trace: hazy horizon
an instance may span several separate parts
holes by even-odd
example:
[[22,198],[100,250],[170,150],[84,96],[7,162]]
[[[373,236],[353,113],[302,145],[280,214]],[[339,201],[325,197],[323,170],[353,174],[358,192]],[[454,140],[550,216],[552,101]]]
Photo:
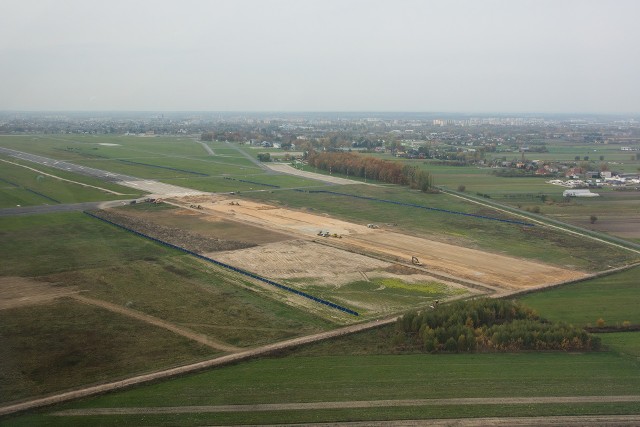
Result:
[[292,113],[297,112],[491,114],[536,115],[546,114],[605,115],[634,115],[640,113],[640,82],[635,73],[640,69],[640,28],[635,22],[640,13],[640,1],[622,0],[613,2],[588,0],[484,1],[244,0],[100,2],[93,0],[5,0],[0,22],[0,112],[167,112]]

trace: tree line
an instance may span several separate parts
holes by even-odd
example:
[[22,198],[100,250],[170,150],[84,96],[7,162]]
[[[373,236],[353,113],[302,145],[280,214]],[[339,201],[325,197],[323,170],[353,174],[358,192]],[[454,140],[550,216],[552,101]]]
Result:
[[326,171],[380,181],[388,183],[408,186],[425,191],[429,190],[433,187],[432,177],[430,173],[413,166],[391,161],[379,159],[369,156],[358,155],[353,153],[335,152],[310,152],[307,158],[309,165]]
[[397,320],[394,345],[401,349],[412,349],[432,353],[449,352],[547,350],[584,351],[599,349],[600,340],[581,329],[565,323],[552,323],[539,318],[534,311],[514,301],[486,299],[463,301],[444,306],[439,306],[432,310],[408,313]]

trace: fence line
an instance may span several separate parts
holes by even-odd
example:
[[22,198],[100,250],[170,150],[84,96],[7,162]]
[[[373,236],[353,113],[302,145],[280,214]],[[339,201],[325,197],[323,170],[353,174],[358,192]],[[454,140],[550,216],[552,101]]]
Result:
[[134,230],[122,225],[96,215],[85,210],[84,213],[92,217],[133,233],[137,235],[177,250],[181,251],[216,265],[233,271],[260,281],[289,292],[352,315],[356,316],[360,315],[357,312],[350,309],[320,298],[314,296],[302,291],[284,285],[250,272],[210,258],[187,249],[156,238]]

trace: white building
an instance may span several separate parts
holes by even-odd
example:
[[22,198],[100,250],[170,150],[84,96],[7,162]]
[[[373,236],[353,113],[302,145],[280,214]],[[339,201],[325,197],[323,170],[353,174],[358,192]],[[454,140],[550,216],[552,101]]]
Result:
[[596,197],[600,195],[597,193],[593,193],[588,189],[572,189],[568,190],[563,191],[563,197]]

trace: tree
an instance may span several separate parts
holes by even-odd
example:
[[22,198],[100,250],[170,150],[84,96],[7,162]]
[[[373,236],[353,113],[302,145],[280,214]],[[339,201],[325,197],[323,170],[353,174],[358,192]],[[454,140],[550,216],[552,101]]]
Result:
[[599,158],[600,161],[603,161],[604,159],[604,155],[600,155]]
[[271,160],[271,158],[270,153],[259,153],[257,156],[258,160],[259,160],[262,162],[270,162]]
[[464,192],[466,190],[466,186],[464,185],[459,185],[458,187],[458,191],[460,192]]
[[575,161],[579,161],[580,160],[580,156],[575,156],[574,159]]
[[583,159],[584,161],[588,161],[589,160],[589,156],[584,156]]
[[598,219],[596,215],[591,215],[590,218],[590,223],[594,225],[597,220]]

